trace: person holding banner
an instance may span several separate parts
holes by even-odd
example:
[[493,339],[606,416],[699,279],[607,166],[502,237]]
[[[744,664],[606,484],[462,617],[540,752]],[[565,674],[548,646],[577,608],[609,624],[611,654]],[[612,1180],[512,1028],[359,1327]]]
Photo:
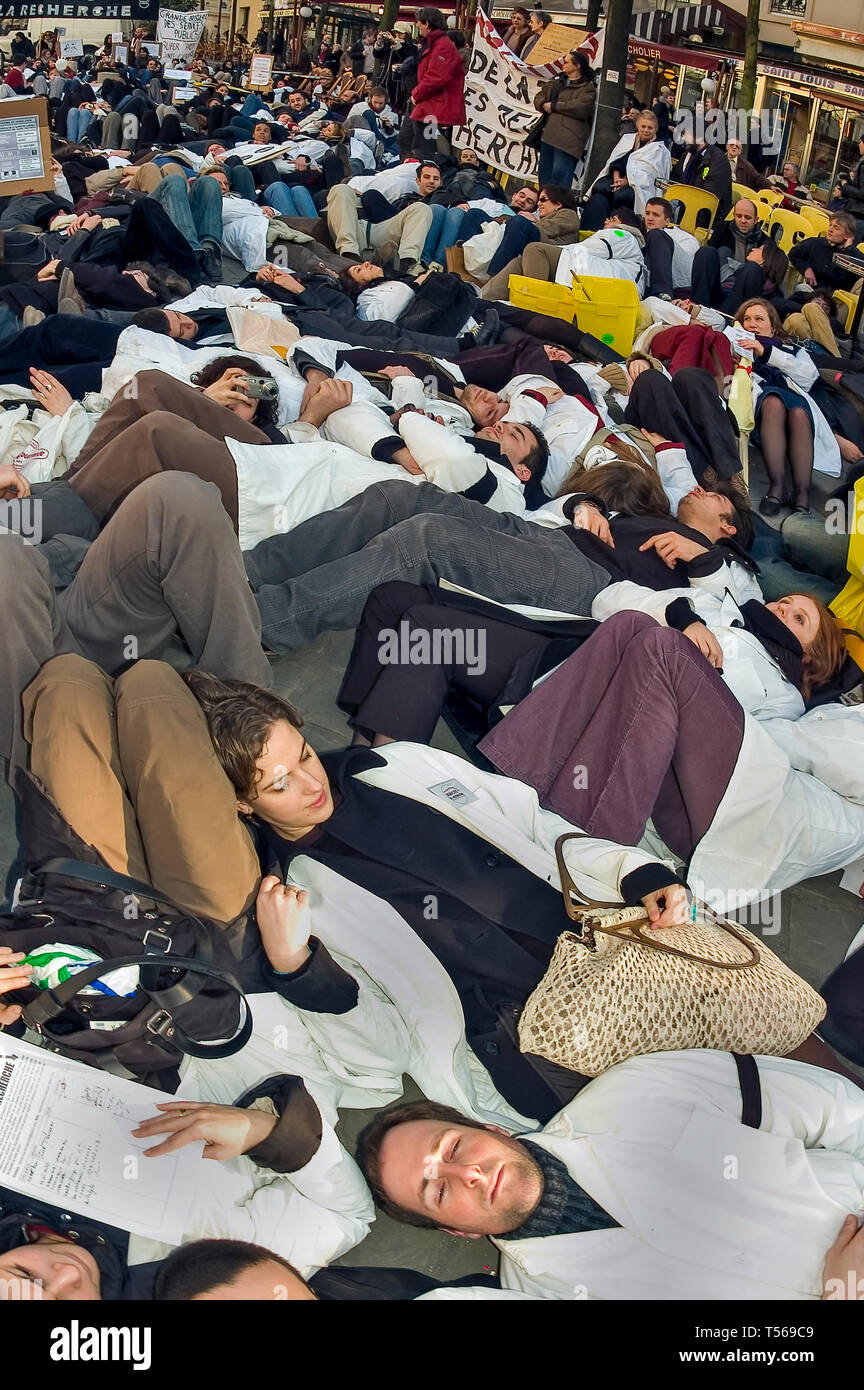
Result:
[[584,53],[574,49],[563,58],[563,74],[543,84],[534,101],[535,108],[545,114],[541,135],[538,176],[540,184],[551,183],[571,188],[577,164],[584,152],[590,135],[597,94],[590,65]]

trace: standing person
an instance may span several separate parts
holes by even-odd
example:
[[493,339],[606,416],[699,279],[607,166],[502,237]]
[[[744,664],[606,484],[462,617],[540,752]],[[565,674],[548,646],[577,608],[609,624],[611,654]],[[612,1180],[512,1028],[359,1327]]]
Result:
[[535,98],[534,106],[546,115],[541,138],[538,175],[540,184],[551,183],[568,188],[572,186],[576,166],[584,152],[589,138],[597,94],[588,60],[585,54],[575,50],[565,56],[563,63],[563,77],[557,77],[544,84]]
[[864,235],[864,135],[859,140],[859,150],[860,156],[851,171],[848,178],[841,183],[840,189],[845,202],[846,211],[856,219],[857,228],[856,235],[857,240],[861,240]]
[[658,137],[663,143],[669,145],[671,138],[671,127],[674,108],[671,103],[673,99],[672,89],[668,86],[661,86],[657,99],[651,108],[658,121]]
[[551,22],[551,15],[541,10],[536,10],[531,13],[529,20],[530,33],[521,51],[520,57],[527,61],[530,53],[536,46],[545,30]]
[[424,6],[416,11],[418,26],[423,42],[418,63],[416,84],[412,92],[411,120],[413,133],[412,152],[420,158],[434,157],[438,148],[438,138],[442,133],[448,141],[453,127],[464,124],[466,116],[464,93],[464,69],[459,52],[446,32],[446,20],[441,10]]
[[520,55],[531,33],[529,25],[529,13],[524,7],[516,6],[512,11],[509,25],[505,31],[503,37],[504,42],[515,54]]

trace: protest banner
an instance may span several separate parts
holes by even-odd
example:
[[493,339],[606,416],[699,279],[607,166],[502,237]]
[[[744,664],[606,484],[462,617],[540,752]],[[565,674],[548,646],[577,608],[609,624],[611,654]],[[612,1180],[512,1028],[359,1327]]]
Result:
[[118,3],[112,3],[101,0],[59,0],[51,4],[48,0],[5,0],[2,11],[4,19],[42,19],[47,24],[57,18],[70,20],[87,19],[97,19],[103,21],[140,19],[145,20],[154,20],[159,10],[159,0],[122,0]]
[[[539,117],[533,101],[541,86],[550,79],[563,73],[563,54],[578,48],[585,53],[592,68],[596,68],[601,59],[601,48],[597,35],[576,27],[554,24],[547,26],[543,39],[551,31],[555,31],[545,48],[543,64],[526,63],[506,45],[483,10],[478,8],[474,40],[465,86],[466,123],[453,132],[452,142],[456,148],[473,148],[481,163],[525,181],[536,181],[539,152],[524,145],[525,138]],[[591,141],[577,169],[576,183],[579,187]]]
[[160,10],[157,29],[157,37],[161,45],[161,52],[163,60],[175,67],[180,67],[193,59],[204,28],[207,14],[205,9],[182,12],[170,10]]
[[[465,85],[466,123],[453,133],[453,143],[457,148],[473,148],[481,163],[521,179],[530,180],[536,177],[538,152],[524,145],[525,137],[539,116],[532,102],[541,85],[562,70],[560,57],[541,65],[526,64],[505,44],[482,9],[478,9],[474,41]],[[584,36],[584,31],[569,29],[570,47],[575,47]]]

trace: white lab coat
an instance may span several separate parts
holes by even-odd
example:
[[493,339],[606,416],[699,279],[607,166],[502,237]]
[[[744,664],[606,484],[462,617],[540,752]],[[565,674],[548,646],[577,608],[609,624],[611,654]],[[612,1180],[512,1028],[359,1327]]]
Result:
[[525,1136],[563,1161],[572,1177],[620,1224],[620,1229],[522,1239],[493,1238],[502,1254],[502,1284],[543,1298],[629,1300],[805,1300],[821,1296],[823,1262],[848,1213],[864,1214],[864,1092],[839,1075],[787,1059],[758,1057],[764,1115],[759,1131],[740,1125],[742,1101],[736,1068],[730,1053],[693,1050],[645,1056],[621,1063],[593,1081],[540,1132]]
[[555,274],[556,283],[570,287],[573,275],[630,280],[635,283],[641,295],[647,284],[647,271],[639,242],[628,228],[615,227],[596,232],[584,241],[562,247]]
[[805,713],[803,699],[756,637],[733,625],[738,614],[737,601],[758,596],[758,587],[742,566],[724,566],[714,574],[692,581],[691,588],[651,592],[626,580],[609,586],[594,601],[591,614],[601,620],[625,609],[647,612],[662,625],[666,607],[677,597],[687,597],[715,635],[723,651],[723,678],[745,711],[744,736],[736,765],[711,825],[691,855],[687,877],[693,893],[721,912],[727,911],[811,877],[841,868],[858,857],[864,848],[864,801],[860,771],[864,761],[864,708],[830,703]]
[[656,180],[669,181],[671,169],[671,157],[668,149],[661,141],[653,141],[634,150],[637,138],[635,132],[621,136],[597,178],[607,176],[610,166],[629,151],[626,167],[626,178],[634,190],[636,215],[644,214],[645,203],[649,198],[663,195],[663,190],[657,188]]

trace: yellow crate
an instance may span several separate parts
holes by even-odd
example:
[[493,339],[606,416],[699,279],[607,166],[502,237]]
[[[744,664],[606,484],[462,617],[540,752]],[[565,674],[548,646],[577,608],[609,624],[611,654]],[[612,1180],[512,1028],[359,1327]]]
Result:
[[509,297],[512,304],[535,313],[577,323],[580,330],[592,335],[622,355],[626,356],[632,351],[639,299],[636,287],[631,281],[600,277],[574,276],[572,288],[523,276],[511,276],[509,280]]

